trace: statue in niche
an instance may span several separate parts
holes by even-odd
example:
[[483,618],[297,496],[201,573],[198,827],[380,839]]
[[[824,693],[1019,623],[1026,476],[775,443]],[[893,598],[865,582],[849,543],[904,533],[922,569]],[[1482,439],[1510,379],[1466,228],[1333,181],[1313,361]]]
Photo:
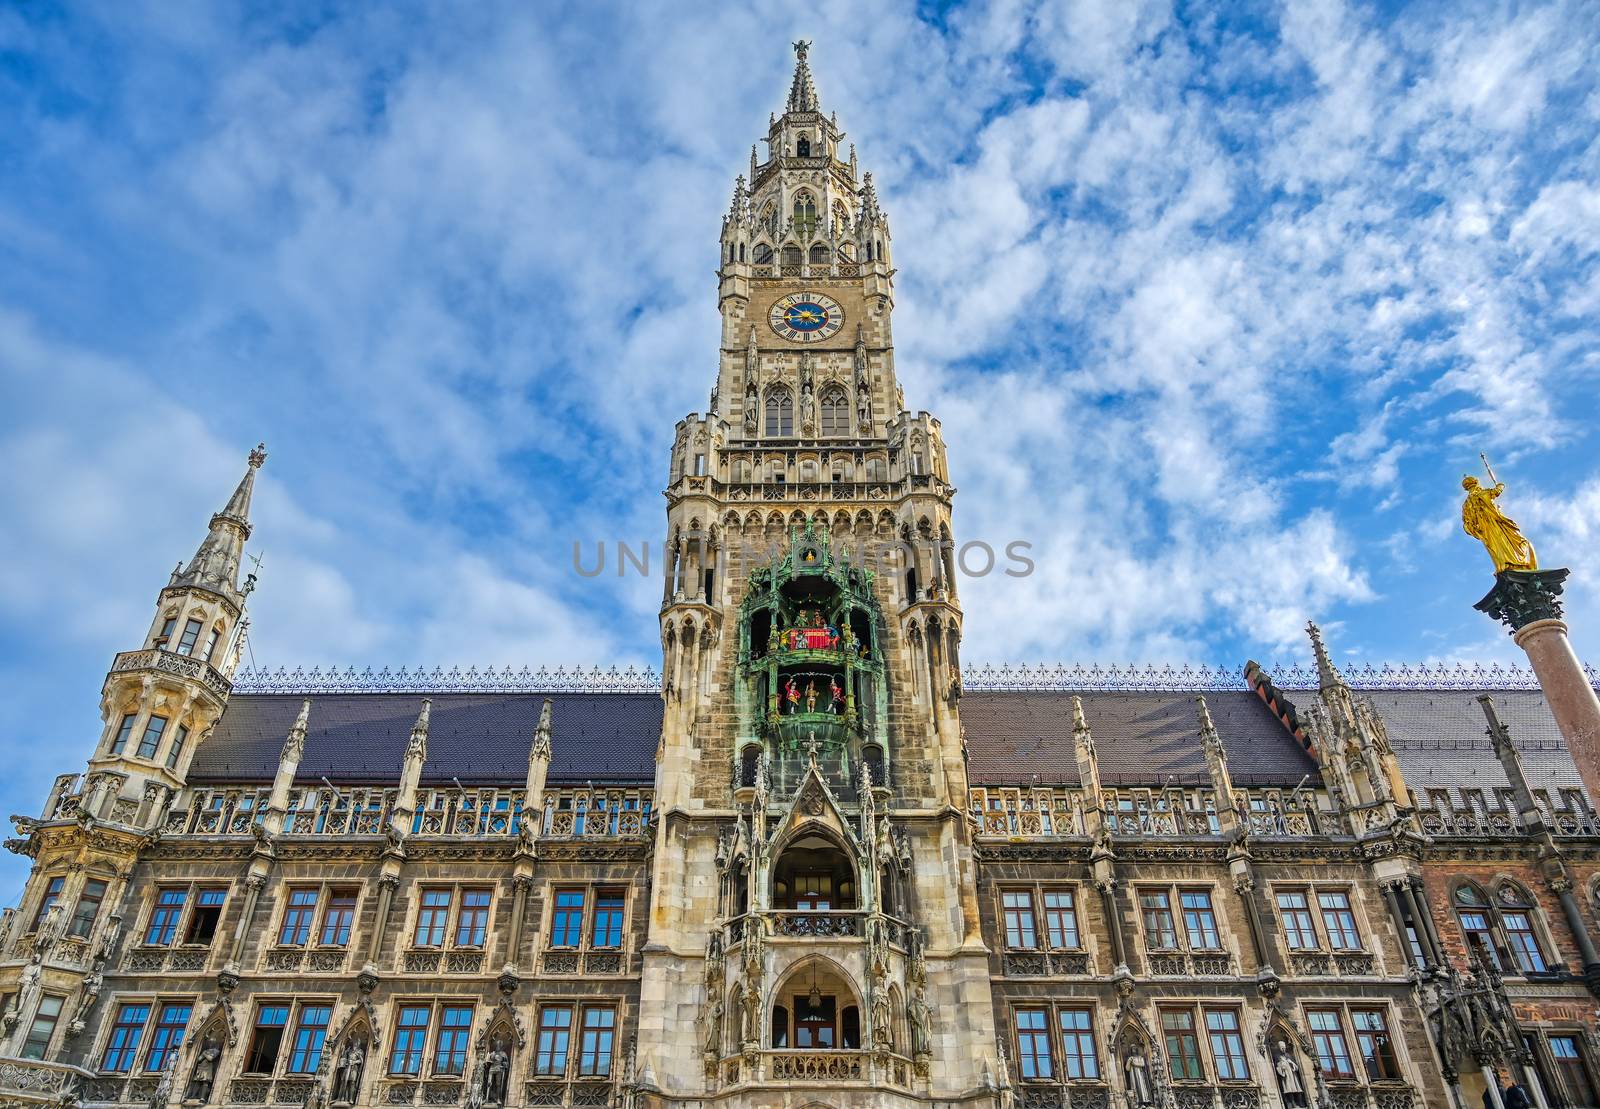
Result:
[[844,691],[837,678],[837,677],[830,678],[830,713],[837,715],[844,713],[845,703],[845,696]]
[[892,1047],[892,1006],[887,985],[880,980],[874,990],[872,1006],[873,1020],[873,1040],[876,1045],[885,1049]]
[[744,403],[744,425],[746,434],[751,437],[755,436],[758,430],[759,404],[755,383],[752,379],[747,385]]
[[1493,562],[1497,574],[1507,570],[1534,571],[1538,569],[1537,558],[1533,544],[1523,536],[1518,525],[1501,511],[1496,502],[1505,489],[1504,483],[1496,483],[1490,488],[1483,488],[1476,477],[1467,474],[1460,483],[1467,494],[1462,507],[1463,530],[1485,546]]
[[336,1073],[336,1103],[353,1104],[358,1099],[365,1060],[365,1052],[358,1040],[351,1038],[340,1060]]
[[929,1010],[925,999],[923,987],[919,985],[913,990],[908,1006],[908,1015],[914,1056],[923,1056],[931,1054],[931,1037],[929,1023]]
[[197,1101],[202,1104],[209,1103],[213,1088],[221,1052],[220,1044],[213,1038],[208,1038],[203,1044],[195,1060],[185,1094],[185,1101]]
[[871,409],[870,394],[864,382],[858,387],[857,402],[858,426],[860,431],[865,431],[869,428],[871,421]]
[[1126,1092],[1131,1106],[1141,1109],[1157,1105],[1153,1087],[1149,1074],[1148,1063],[1140,1047],[1136,1044],[1124,1058],[1124,1076]]
[[1306,1095],[1301,1069],[1286,1041],[1280,1038],[1275,1045],[1274,1068],[1285,1105],[1291,1109],[1304,1109],[1307,1105]]
[[709,1059],[716,1059],[720,1053],[721,1029],[724,1007],[720,990],[708,994],[708,1004],[706,1012],[706,1028],[704,1044],[704,1054]]
[[503,1040],[497,1039],[492,1045],[483,1065],[481,1089],[482,1103],[487,1106],[499,1107],[505,1104],[510,1060]]
[[803,385],[800,400],[800,411],[802,431],[806,434],[813,434],[815,430],[816,405],[811,385],[808,383]]

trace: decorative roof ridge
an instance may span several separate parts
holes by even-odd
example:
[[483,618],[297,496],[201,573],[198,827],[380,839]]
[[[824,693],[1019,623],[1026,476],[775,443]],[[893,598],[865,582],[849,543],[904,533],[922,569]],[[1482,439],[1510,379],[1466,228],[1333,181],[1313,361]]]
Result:
[[[661,677],[652,667],[541,666],[537,667],[365,668],[346,667],[242,668],[233,677],[233,692],[243,694],[488,693],[659,693]],[[975,692],[1085,691],[1178,692],[1250,691],[1246,666],[1057,664],[971,665],[963,669],[962,689]],[[1419,664],[1346,665],[1342,672],[1350,688],[1361,690],[1538,690],[1537,678],[1530,669],[1512,664],[1423,663]],[[1316,668],[1297,663],[1289,666],[1258,666],[1280,690],[1314,690],[1320,687]],[[1600,671],[1584,666],[1591,685],[1600,690]]]

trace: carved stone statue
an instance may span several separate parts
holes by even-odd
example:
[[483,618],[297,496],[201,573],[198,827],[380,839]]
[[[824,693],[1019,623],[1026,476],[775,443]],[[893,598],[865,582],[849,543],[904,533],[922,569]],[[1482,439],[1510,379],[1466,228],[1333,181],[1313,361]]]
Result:
[[1124,1080],[1130,1106],[1139,1108],[1155,1106],[1157,1103],[1149,1073],[1148,1063],[1140,1048],[1134,1046],[1124,1058]]
[[869,392],[863,386],[857,394],[857,405],[858,425],[859,429],[865,431],[871,424],[871,404]]
[[148,1104],[151,1109],[165,1109],[171,1097],[175,1082],[175,1074],[178,1052],[175,1048],[167,1051],[158,1080],[149,1097]]
[[931,1037],[929,1025],[929,1012],[922,987],[918,985],[912,992],[908,1005],[908,1016],[914,1057],[931,1054]]
[[883,1048],[892,1047],[892,1008],[887,984],[880,983],[874,990],[872,1003],[873,1025],[873,1040],[876,1045]]
[[358,1100],[365,1060],[365,1052],[359,1041],[352,1039],[345,1048],[336,1071],[335,1090],[335,1102],[351,1104]]
[[206,1039],[196,1057],[185,1093],[185,1100],[197,1101],[204,1105],[210,1101],[221,1052],[220,1046],[215,1039]]
[[752,380],[748,385],[745,395],[743,416],[746,435],[752,437],[756,435],[758,430],[759,402],[755,384]]
[[804,433],[809,434],[814,433],[815,429],[816,406],[812,387],[808,384],[803,386],[800,401],[801,426]]
[[1462,509],[1463,531],[1482,542],[1488,552],[1497,573],[1507,570],[1533,571],[1539,569],[1533,544],[1523,536],[1517,524],[1501,512],[1496,502],[1505,489],[1504,483],[1497,483],[1489,488],[1483,488],[1475,477],[1468,475],[1463,477],[1461,484],[1466,493]]
[[496,1040],[486,1058],[484,1067],[482,1089],[483,1103],[488,1106],[501,1106],[505,1104],[510,1061],[503,1042]]
[[1285,1105],[1294,1109],[1305,1109],[1307,1103],[1305,1090],[1299,1065],[1285,1040],[1280,1039],[1276,1042],[1274,1067]]
[[720,992],[709,995],[706,1011],[706,1025],[704,1045],[704,1053],[710,1060],[720,1055],[721,1029],[724,1007]]

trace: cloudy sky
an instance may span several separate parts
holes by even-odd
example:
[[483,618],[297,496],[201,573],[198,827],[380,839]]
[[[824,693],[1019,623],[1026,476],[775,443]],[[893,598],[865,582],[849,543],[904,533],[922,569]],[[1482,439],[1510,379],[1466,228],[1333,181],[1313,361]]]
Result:
[[1323,621],[1339,655],[1373,661],[1511,660],[1516,648],[1470,605],[1491,585],[1487,556],[1459,531],[1458,480],[1487,451],[1545,562],[1573,567],[1569,609],[1579,654],[1600,657],[1600,471],[1594,448],[1600,349],[1600,7],[1591,3],[1201,4],[1116,0],[953,7],[891,3],[467,5],[174,4],[119,1],[0,11],[0,513],[0,725],[10,770],[0,788],[5,813],[36,810],[52,774],[79,767],[98,730],[97,693],[111,654],[137,644],[171,565],[192,552],[258,439],[271,451],[257,494],[253,658],[258,665],[653,663],[655,583],[573,574],[572,542],[658,539],[672,423],[705,403],[715,363],[717,232],[736,175],[789,86],[792,39],[809,37],[819,94],[873,172],[895,233],[898,368],[910,403],[944,419],[964,537],[1033,543],[1036,575],[966,582],[967,660],[1213,662],[1300,659],[1306,618]]

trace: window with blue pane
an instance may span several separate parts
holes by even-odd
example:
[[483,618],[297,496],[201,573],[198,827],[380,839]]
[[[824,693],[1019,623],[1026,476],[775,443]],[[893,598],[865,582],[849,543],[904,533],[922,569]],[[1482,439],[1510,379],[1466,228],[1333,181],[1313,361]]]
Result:
[[243,1071],[250,1074],[272,1074],[276,1069],[289,1014],[288,1004],[262,1004],[257,1012],[257,1017]]
[[485,889],[470,889],[462,891],[462,902],[456,929],[456,946],[479,947],[484,945],[492,893]]
[[150,1009],[148,1004],[133,1003],[121,1005],[101,1062],[101,1070],[116,1073],[125,1073],[131,1069],[148,1020]]
[[1202,950],[1214,950],[1221,947],[1215,917],[1209,892],[1203,891],[1185,891],[1180,893],[1180,899],[1188,942],[1191,949]]
[[572,1013],[569,1006],[547,1006],[540,1011],[539,1034],[535,1064],[535,1073],[542,1076],[562,1075],[566,1073]]
[[577,947],[581,945],[584,908],[584,890],[562,890],[556,892],[555,906],[552,923],[551,945],[555,947]]
[[189,733],[189,728],[185,726],[179,726],[174,740],[170,747],[166,761],[166,765],[169,769],[176,768]]
[[607,1076],[610,1072],[612,1059],[615,1024],[615,1011],[608,1007],[590,1007],[584,1009],[579,1073],[583,1076]]
[[279,939],[280,945],[301,946],[307,943],[315,914],[318,895],[317,889],[296,889],[290,891]]
[[440,1075],[462,1075],[465,1069],[472,1021],[472,1008],[455,1006],[442,1008],[440,1026],[435,1050],[434,1073]]
[[420,1073],[425,1047],[430,1012],[427,1006],[406,1006],[401,1008],[390,1063],[390,1072],[396,1074],[415,1075]]
[[180,1049],[192,1011],[192,1006],[184,1002],[161,1005],[159,1017],[152,1034],[150,1048],[145,1061],[145,1070],[159,1073],[166,1065],[169,1056]]
[[593,920],[592,946],[599,948],[614,948],[621,947],[624,910],[624,896],[620,891],[610,890],[597,891]]
[[1053,1077],[1054,1070],[1047,1016],[1043,1010],[1028,1009],[1015,1012],[1018,1058],[1023,1079],[1045,1079]]
[[414,946],[443,946],[453,892],[447,889],[429,889],[422,892],[414,939]]
[[290,1073],[303,1074],[315,1073],[320,1066],[332,1007],[324,1005],[306,1005],[301,1008],[292,1047],[289,1068]]
[[187,898],[187,889],[166,889],[159,892],[156,908],[151,917],[145,939],[146,945],[159,946],[169,946],[174,940]]
[[168,722],[168,718],[154,715],[149,718],[137,750],[138,757],[147,759],[154,758]]

